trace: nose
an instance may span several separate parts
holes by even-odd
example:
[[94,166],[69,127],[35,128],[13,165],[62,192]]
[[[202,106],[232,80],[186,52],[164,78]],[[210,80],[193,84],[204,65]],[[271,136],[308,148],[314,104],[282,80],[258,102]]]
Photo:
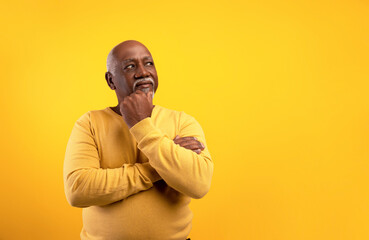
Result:
[[135,74],[135,78],[142,78],[150,76],[150,74],[144,66],[143,64],[139,64],[137,68],[137,72]]

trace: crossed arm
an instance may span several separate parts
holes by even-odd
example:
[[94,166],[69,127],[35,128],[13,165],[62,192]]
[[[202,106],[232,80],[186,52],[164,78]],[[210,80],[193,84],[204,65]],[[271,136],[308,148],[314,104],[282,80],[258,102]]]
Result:
[[213,170],[213,164],[209,153],[206,147],[205,138],[202,129],[195,119],[184,114],[179,134],[184,137],[177,136],[172,140],[152,123],[151,116],[153,106],[151,92],[147,95],[140,91],[125,97],[120,104],[120,111],[131,133],[138,143],[138,147],[149,159],[149,163],[124,164],[122,168],[108,169],[100,169],[100,161],[92,131],[90,116],[86,115],[77,121],[68,143],[64,165],[64,182],[67,199],[72,206],[81,207],[96,205],[106,205],[121,200],[141,191],[151,188],[154,182],[162,179],[172,188],[192,198],[201,198],[209,191]]
[[145,119],[131,130],[138,141],[139,147],[149,158],[149,162],[144,163],[126,164],[119,168],[109,169],[100,168],[100,161],[96,144],[92,135],[89,116],[87,115],[78,120],[73,130],[67,148],[64,166],[64,182],[67,199],[72,206],[79,207],[86,207],[96,205],[106,205],[121,200],[141,191],[145,191],[152,187],[154,182],[163,179],[171,187],[191,197],[198,198],[202,197],[209,189],[213,166],[208,153],[202,131],[198,124],[194,121],[186,125],[179,135],[187,137],[178,137],[170,139],[151,123],[151,118]]
[[[202,129],[195,119],[183,113],[184,117],[180,128],[180,134],[187,137],[192,136],[198,140],[192,139],[192,141],[183,140],[183,145],[189,148],[195,148],[193,151],[176,144],[173,140],[169,138],[158,129],[153,123],[151,118],[147,118],[141,121],[131,128],[130,131],[135,138],[138,144],[138,148],[149,158],[149,163],[158,173],[169,186],[189,197],[196,198],[201,198],[209,191],[213,170],[213,164],[208,150],[206,147],[205,138]],[[203,145],[202,151],[198,154],[195,152],[198,144]]]

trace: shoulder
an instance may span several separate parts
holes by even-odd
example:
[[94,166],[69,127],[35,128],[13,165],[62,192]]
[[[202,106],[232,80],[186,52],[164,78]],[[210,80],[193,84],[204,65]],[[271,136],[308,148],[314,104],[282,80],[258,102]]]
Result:
[[161,114],[177,116],[183,118],[191,118],[193,117],[183,111],[180,111],[167,108],[159,105],[155,105],[155,109],[157,112],[157,113]]
[[101,122],[109,121],[109,119],[112,119],[116,116],[112,116],[114,112],[111,110],[113,113],[110,112],[109,113],[109,108],[104,108],[106,109],[96,110],[91,110],[83,114],[77,119],[76,124],[76,125],[80,125],[84,127],[87,127],[92,128],[96,125],[97,125]]
[[181,131],[187,131],[187,130],[191,131],[193,130],[202,132],[203,131],[199,123],[196,119],[196,118],[192,116],[184,111],[179,111],[166,108],[159,106],[158,111],[159,109],[158,113],[167,113],[164,115],[168,116],[172,116],[176,120],[178,128]]
[[[91,110],[83,114],[78,120],[84,120],[89,119],[90,121],[94,119],[103,118],[110,118],[119,116],[112,110],[108,107],[103,109],[97,110]],[[115,115],[117,116],[114,116]]]
[[155,105],[154,110],[159,115],[174,116],[178,116],[180,115],[180,111],[178,111],[164,107],[159,105]]
[[187,124],[190,122],[197,122],[195,118],[183,111],[180,111],[167,108],[159,105],[155,105],[155,110],[157,115],[165,117],[167,120],[172,119],[180,125]]

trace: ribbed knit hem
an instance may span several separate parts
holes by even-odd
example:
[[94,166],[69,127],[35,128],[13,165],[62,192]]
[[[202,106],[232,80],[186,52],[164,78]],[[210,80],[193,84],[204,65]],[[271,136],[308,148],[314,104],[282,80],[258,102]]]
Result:
[[156,128],[153,123],[151,118],[149,117],[147,117],[136,124],[132,127],[130,128],[130,132],[135,138],[138,143],[149,133],[156,130]]

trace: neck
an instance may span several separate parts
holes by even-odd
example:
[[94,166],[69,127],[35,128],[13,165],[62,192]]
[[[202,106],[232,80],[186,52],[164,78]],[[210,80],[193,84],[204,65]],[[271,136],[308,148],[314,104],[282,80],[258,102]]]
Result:
[[110,107],[113,111],[119,115],[122,115],[120,111],[119,103],[118,105],[114,107]]

